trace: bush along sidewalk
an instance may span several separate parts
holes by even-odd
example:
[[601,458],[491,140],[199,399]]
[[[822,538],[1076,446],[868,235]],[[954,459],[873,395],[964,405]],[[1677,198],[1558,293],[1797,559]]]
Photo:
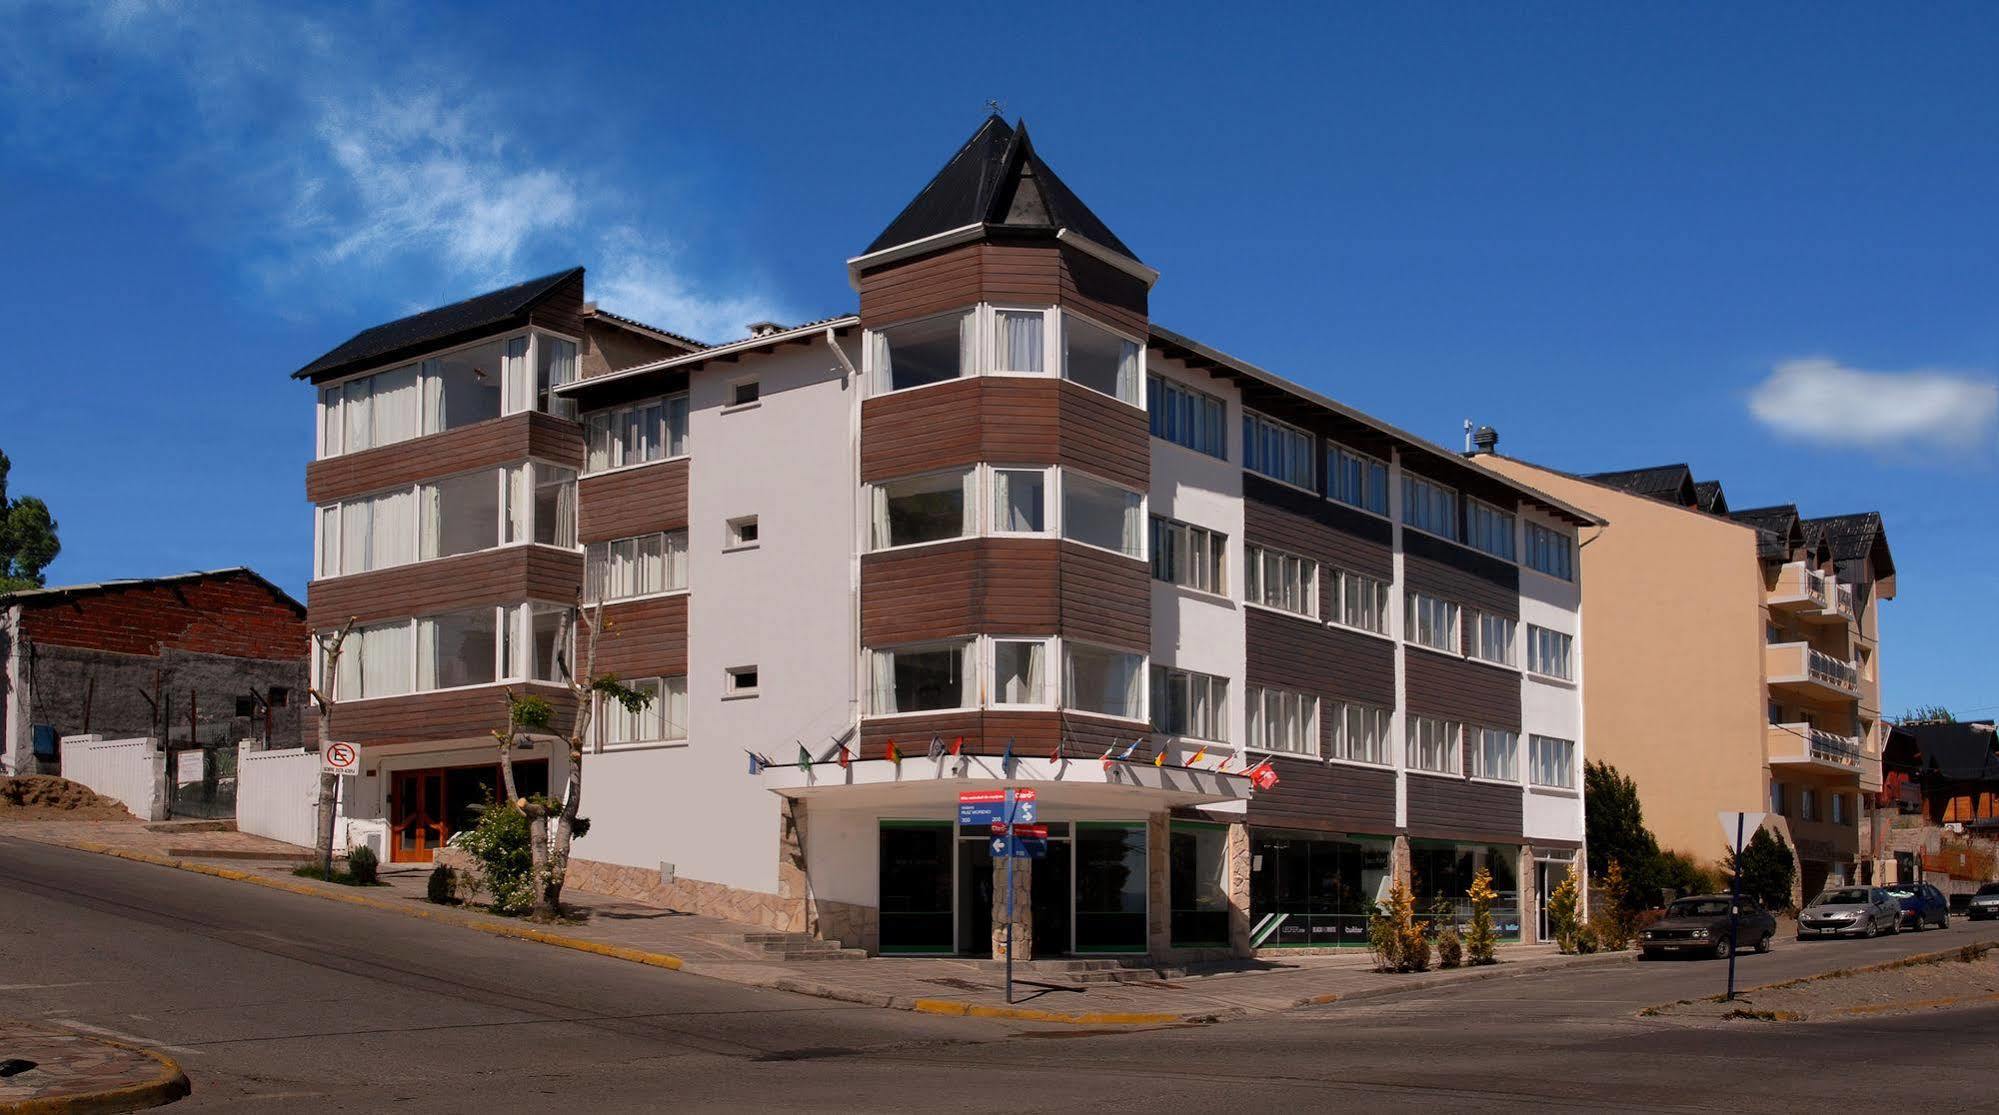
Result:
[[385,886],[379,879],[379,859],[371,849],[364,844],[351,849],[347,856],[345,869],[335,866],[331,878],[327,876],[318,863],[301,865],[291,872],[296,877],[327,881],[349,886],[366,887]]

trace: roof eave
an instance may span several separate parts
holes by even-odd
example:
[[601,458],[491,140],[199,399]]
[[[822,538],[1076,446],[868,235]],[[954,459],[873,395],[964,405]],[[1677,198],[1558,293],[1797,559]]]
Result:
[[1160,276],[1160,272],[1118,251],[1065,227],[1057,230],[1056,237],[1059,242],[1073,246],[1087,254],[1121,271],[1138,279],[1149,289],[1154,285]]
[[854,289],[859,290],[859,276],[864,271],[975,240],[984,234],[987,226],[984,222],[974,222],[912,241],[850,258],[847,263],[850,284]]
[[559,395],[566,395],[656,372],[669,371],[698,365],[712,359],[732,357],[766,346],[774,346],[810,338],[816,334],[835,333],[858,326],[859,315],[846,315],[758,337],[748,338],[598,376],[575,380],[552,389]]

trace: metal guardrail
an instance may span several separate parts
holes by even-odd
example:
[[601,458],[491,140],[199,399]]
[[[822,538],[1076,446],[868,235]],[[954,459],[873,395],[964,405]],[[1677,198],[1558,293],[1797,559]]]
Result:
[[1857,688],[1857,669],[1851,662],[1842,660],[1814,649],[1808,650],[1807,665],[1809,675],[1815,680],[1849,690]]
[[1839,614],[1848,618],[1852,618],[1856,615],[1855,596],[1852,586],[1846,585],[1836,585],[1835,602],[1836,609]]
[[1810,734],[1810,753],[1813,760],[1829,762],[1856,768],[1863,756],[1856,743],[1849,737],[1814,729]]
[[1808,596],[1816,603],[1822,607],[1826,604],[1828,598],[1826,578],[1824,574],[1815,571],[1805,570],[1804,586]]

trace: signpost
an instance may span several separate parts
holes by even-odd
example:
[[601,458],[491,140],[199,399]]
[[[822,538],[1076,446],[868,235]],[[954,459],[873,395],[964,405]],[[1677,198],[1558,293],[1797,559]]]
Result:
[[1769,814],[1761,812],[1742,812],[1721,811],[1717,815],[1732,855],[1733,872],[1732,876],[1728,947],[1728,968],[1725,1001],[1732,1001],[1735,993],[1736,958],[1738,935],[1741,882],[1741,858],[1749,836],[1759,829]]
[[1006,952],[1006,1002],[1014,1003],[1013,980],[1015,901],[1015,860],[1022,858],[1042,858],[1046,853],[1047,825],[1035,823],[1037,791],[1032,787],[961,791],[959,796],[959,825],[985,825],[990,826],[992,855],[1006,858],[1005,948]]

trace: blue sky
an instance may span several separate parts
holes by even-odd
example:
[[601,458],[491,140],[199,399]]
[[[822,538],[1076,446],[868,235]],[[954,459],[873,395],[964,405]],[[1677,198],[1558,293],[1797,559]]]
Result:
[[799,321],[853,307],[841,261],[860,250],[980,121],[987,97],[1027,120],[1044,157],[1162,277],[1151,303],[1157,320],[1449,445],[1466,417],[1500,428],[1503,451],[1580,472],[1687,460],[1742,507],[1795,500],[1810,515],[1874,508],[1887,515],[1902,592],[1884,611],[1886,704],[1999,710],[1999,669],[1977,622],[1998,596],[1999,240],[1990,187],[1999,177],[1999,6],[1634,5],[1014,6],[1004,19],[946,6],[582,5],[561,25],[546,5],[202,6],[0,1],[0,291],[18,327],[0,421],[17,491],[45,497],[63,526],[55,583],[248,563],[302,594],[311,548],[302,477],[310,440],[310,395],[287,374],[364,325],[579,262],[605,306],[713,341],[760,317]]

